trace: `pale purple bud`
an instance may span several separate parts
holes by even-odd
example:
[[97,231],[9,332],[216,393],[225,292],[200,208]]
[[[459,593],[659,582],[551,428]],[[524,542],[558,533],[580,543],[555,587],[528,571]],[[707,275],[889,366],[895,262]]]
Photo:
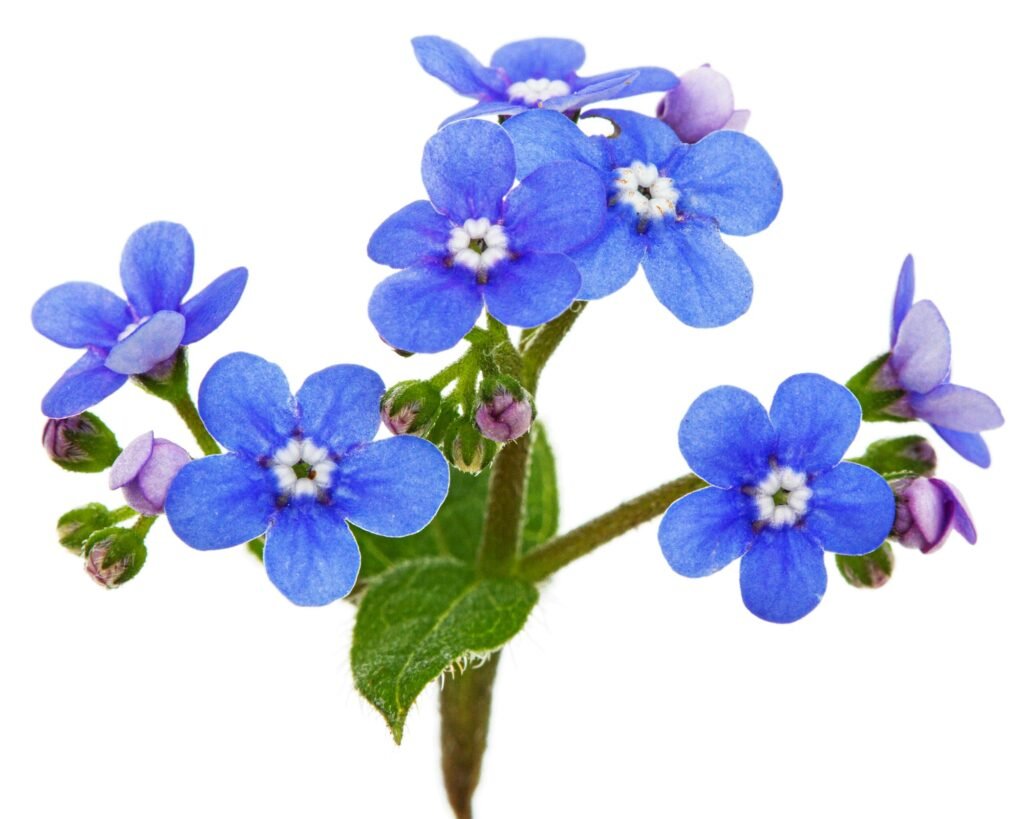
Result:
[[134,531],[117,527],[112,527],[98,531],[91,536],[85,544],[85,571],[96,583],[109,589],[117,588],[138,574],[145,562],[147,555],[147,551],[142,537]]
[[533,408],[528,397],[524,396],[518,399],[506,389],[500,388],[495,390],[490,399],[481,403],[476,410],[475,419],[478,428],[484,436],[496,442],[503,443],[519,438],[529,430],[533,419]]
[[712,132],[720,130],[743,131],[750,116],[749,110],[734,110],[734,100],[730,83],[724,75],[706,64],[681,75],[679,84],[662,98],[657,107],[657,117],[670,125],[684,143],[695,143]]
[[190,456],[183,448],[168,440],[155,438],[152,432],[147,432],[128,444],[112,466],[109,478],[110,489],[122,489],[127,503],[134,509],[144,515],[157,515],[162,513],[171,482],[183,466],[190,461]]
[[974,544],[977,538],[975,528],[969,512],[959,492],[949,484],[936,478],[919,477],[911,479],[901,479],[890,483],[897,499],[896,514],[892,535],[903,545],[926,553],[939,549],[953,530],[959,532],[967,542]]

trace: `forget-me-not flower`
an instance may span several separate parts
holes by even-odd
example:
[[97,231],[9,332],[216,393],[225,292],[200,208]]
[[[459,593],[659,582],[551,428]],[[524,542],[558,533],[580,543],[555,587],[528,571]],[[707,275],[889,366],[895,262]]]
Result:
[[614,122],[618,132],[614,137],[587,136],[571,121],[547,111],[530,111],[504,123],[514,142],[519,176],[528,175],[539,166],[557,159],[573,159],[595,168],[606,182],[608,214],[603,231],[589,244],[571,253],[584,281],[578,298],[595,299],[607,296],[627,284],[641,263],[656,297],[683,322],[694,327],[717,327],[732,321],[749,309],[753,283],[744,262],[722,239],[720,234],[747,235],[761,231],[773,221],[781,204],[782,186],[775,165],[759,143],[738,131],[716,131],[692,146],[682,143],[669,126],[657,119],[626,111],[595,110],[585,116],[602,116]]
[[199,550],[230,548],[266,533],[264,561],[269,578],[289,599],[300,605],[323,605],[348,594],[357,579],[360,562],[358,547],[346,521],[383,536],[400,537],[417,532],[429,523],[447,494],[449,475],[447,463],[437,448],[421,438],[406,436],[372,441],[380,423],[379,402],[385,386],[377,373],[357,365],[335,365],[309,376],[294,397],[280,367],[248,353],[234,353],[217,361],[203,380],[199,394],[199,414],[210,432],[230,453],[210,456],[186,464],[172,483],[165,505],[168,522],[180,539]]
[[682,497],[668,509],[659,527],[659,543],[672,569],[690,578],[710,575],[740,557],[740,583],[744,603],[752,613],[768,621],[784,623],[800,619],[817,606],[826,588],[824,550],[850,555],[865,555],[880,546],[892,528],[895,511],[894,494],[882,476],[859,464],[840,462],[860,426],[861,413],[858,401],[848,389],[814,373],[790,377],[779,386],[768,412],[752,394],[732,386],[719,386],[700,395],[683,418],[679,432],[679,446],[692,471],[712,485]]
[[426,143],[421,172],[430,201],[416,201],[389,217],[371,236],[367,253],[375,261],[401,270],[377,285],[369,304],[369,316],[381,336],[394,347],[413,352],[437,352],[454,346],[474,325],[485,303],[490,314],[507,325],[532,328],[557,316],[569,306],[580,290],[580,274],[567,252],[591,240],[603,226],[606,207],[603,181],[593,169],[575,161],[558,161],[536,168],[512,190],[517,169],[511,139],[499,125],[480,120],[469,120],[445,126]]
[[127,301],[102,286],[85,282],[71,282],[57,286],[43,295],[32,308],[32,322],[38,332],[65,347],[86,349],[84,354],[57,382],[42,400],[42,412],[50,418],[62,418],[80,413],[114,392],[132,375],[141,375],[172,356],[179,347],[200,340],[219,326],[234,309],[247,283],[247,270],[241,267],[226,272],[186,302],[184,297],[192,285],[194,254],[192,238],[183,226],[168,222],[154,222],[141,227],[129,237],[121,257],[120,274]]

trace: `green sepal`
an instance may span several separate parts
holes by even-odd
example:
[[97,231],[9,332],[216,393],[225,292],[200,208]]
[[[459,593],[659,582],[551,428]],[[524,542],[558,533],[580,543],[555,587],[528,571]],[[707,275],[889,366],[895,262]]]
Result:
[[852,586],[859,588],[879,588],[887,583],[894,570],[894,555],[890,544],[887,540],[877,549],[865,555],[850,555],[836,554],[835,559],[840,572],[845,580]]
[[516,578],[480,578],[470,566],[452,558],[425,558],[396,566],[368,586],[357,613],[351,650],[351,665],[357,690],[383,715],[397,744],[401,742],[407,712],[424,688],[448,670],[455,674],[467,662],[480,662],[508,641],[522,628],[539,596],[534,585]]
[[112,527],[116,524],[135,516],[137,512],[129,507],[123,507],[113,511],[99,503],[90,503],[85,506],[68,511],[59,518],[57,525],[57,534],[59,543],[66,548],[81,555],[88,540],[95,532]]
[[[105,572],[114,572],[106,584],[108,588],[118,587],[132,579],[141,571],[147,556],[147,550],[142,535],[133,530],[114,526],[94,532],[87,540],[83,552],[87,560],[97,564],[97,568]],[[93,551],[104,549],[105,553],[97,561]]]
[[49,419],[44,427],[43,444],[51,460],[65,470],[80,473],[96,473],[109,469],[122,451],[113,432],[99,417],[88,411],[72,417],[63,419]]
[[880,389],[874,380],[891,355],[886,353],[871,362],[851,378],[846,385],[858,400],[861,406],[863,422],[895,421],[903,423],[912,419],[892,414],[886,410],[906,394],[902,389]]
[[406,427],[402,430],[397,430],[398,434],[407,434],[425,436],[437,418],[439,413],[442,400],[440,389],[429,381],[409,380],[397,383],[388,389],[381,398],[380,408],[382,414],[394,419],[392,423]]
[[936,453],[928,441],[922,436],[912,435],[898,438],[881,440],[870,444],[863,455],[849,460],[872,469],[888,480],[918,476],[932,476],[936,468]]
[[474,418],[462,417],[453,422],[446,432],[441,447],[441,451],[452,466],[461,471],[476,475],[489,466],[499,450],[499,444],[484,436],[477,427]]
[[187,348],[180,346],[174,355],[145,373],[132,376],[133,381],[145,390],[159,398],[173,403],[188,397],[188,371]]
[[265,542],[265,538],[261,537],[250,540],[247,543],[247,549],[252,554],[262,563],[264,559]]

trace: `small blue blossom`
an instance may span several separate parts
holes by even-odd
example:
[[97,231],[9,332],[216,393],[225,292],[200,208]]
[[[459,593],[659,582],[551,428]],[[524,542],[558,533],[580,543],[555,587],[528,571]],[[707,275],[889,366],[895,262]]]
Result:
[[782,187],[775,165],[759,143],[737,131],[715,131],[693,145],[684,144],[665,122],[628,111],[594,110],[585,115],[609,118],[617,128],[616,137],[588,137],[568,119],[543,110],[529,112],[504,123],[515,145],[518,175],[530,174],[537,166],[559,159],[573,159],[595,168],[606,182],[608,214],[603,230],[591,243],[571,253],[583,279],[579,299],[601,299],[625,285],[642,265],[655,295],[678,319],[693,327],[715,327],[729,323],[749,309],[753,287],[750,275],[741,258],[722,240],[720,234],[749,235],[766,228],[774,219],[781,205]]
[[489,67],[484,66],[468,51],[455,43],[436,36],[420,36],[412,40],[416,58],[424,69],[460,94],[478,100],[476,104],[451,116],[442,124],[483,115],[511,116],[538,107],[561,112],[575,112],[590,103],[658,91],[667,91],[677,84],[678,78],[668,69],[646,67],[627,69],[583,78],[576,73],[584,62],[585,52],[582,44],[569,39],[539,38],[515,42],[503,46],[494,53]]
[[511,193],[515,177],[515,157],[511,139],[499,125],[480,120],[469,120],[444,127],[425,144],[421,173],[430,201],[415,201],[388,218],[369,239],[368,254],[375,261],[401,270],[379,283],[370,300],[369,317],[382,337],[391,345],[411,352],[437,352],[454,346],[474,325],[484,304],[494,317],[508,325],[534,327],[557,316],[569,306],[580,290],[580,274],[567,252],[590,241],[601,229],[606,213],[604,183],[594,170],[576,161],[558,161],[535,168]]
[[753,614],[768,621],[786,623],[802,618],[817,606],[826,589],[824,550],[850,555],[864,555],[878,548],[891,530],[895,514],[895,497],[885,480],[869,468],[840,460],[857,433],[861,418],[859,402],[847,389],[817,374],[800,374],[782,382],[767,413],[754,396],[733,386],[716,387],[699,396],[682,420],[678,444],[693,472],[712,485],[685,496],[669,507],[660,525],[659,540],[665,557],[675,571],[688,577],[706,577],[741,557],[740,582],[744,603]]
[[186,302],[184,298],[192,285],[194,253],[192,238],[183,226],[168,222],[155,222],[141,227],[129,237],[121,257],[120,274],[128,302],[102,286],[84,282],[69,282],[47,291],[33,306],[32,319],[36,331],[65,347],[86,349],[85,353],[56,383],[42,400],[42,412],[50,418],[63,418],[82,412],[114,392],[132,375],[144,374],[173,355],[178,348],[200,340],[219,326],[234,309],[247,283],[246,268],[231,269]]
[[408,435],[372,442],[380,423],[379,402],[385,386],[377,373],[358,365],[336,365],[309,376],[293,398],[285,375],[276,365],[248,353],[234,353],[219,360],[204,378],[199,393],[199,413],[210,432],[230,452],[187,463],[176,476],[166,500],[166,514],[171,527],[182,540],[196,549],[211,550],[235,546],[267,533],[264,561],[268,576],[283,594],[298,605],[323,605],[350,593],[361,565],[358,547],[346,521],[383,536],[400,537],[417,532],[430,522],[448,492],[448,465],[436,447],[425,440]]

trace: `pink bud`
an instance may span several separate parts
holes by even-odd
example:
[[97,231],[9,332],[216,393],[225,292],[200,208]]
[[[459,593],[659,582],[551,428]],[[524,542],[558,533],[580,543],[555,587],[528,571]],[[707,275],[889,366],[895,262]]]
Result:
[[168,440],[154,438],[152,432],[147,432],[128,444],[110,469],[109,484],[111,489],[122,488],[127,503],[134,509],[144,515],[157,515],[163,512],[164,503],[172,481],[183,466],[190,461],[190,456],[183,448]]
[[945,542],[951,531],[956,530],[970,543],[976,543],[976,532],[969,512],[959,492],[946,482],[935,478],[920,477],[895,481],[891,484],[897,500],[896,517],[892,535],[903,545],[926,553],[936,550]]
[[479,405],[475,415],[476,424],[482,434],[493,441],[504,443],[518,438],[529,430],[533,419],[533,408],[528,397],[517,398],[507,390],[498,388],[490,398]]
[[672,128],[684,143],[694,143],[716,130],[744,130],[750,115],[749,110],[735,110],[732,90],[728,78],[708,65],[704,65],[681,75],[679,85],[667,93],[658,104],[657,116]]

